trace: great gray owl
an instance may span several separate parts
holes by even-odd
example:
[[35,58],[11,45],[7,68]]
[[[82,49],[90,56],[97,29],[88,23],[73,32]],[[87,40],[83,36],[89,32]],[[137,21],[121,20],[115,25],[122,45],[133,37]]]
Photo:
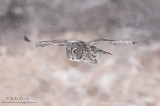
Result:
[[33,44],[37,46],[35,47],[43,47],[47,45],[53,45],[62,46],[66,46],[66,53],[69,60],[73,61],[82,62],[86,62],[92,65],[97,65],[97,59],[100,55],[107,54],[112,55],[111,53],[107,52],[97,48],[97,47],[93,46],[96,44],[104,42],[102,43],[109,43],[117,45],[118,44],[134,44],[137,42],[130,40],[115,40],[101,39],[97,39],[90,41],[86,42],[78,40],[74,40],[68,41],[70,40],[58,40],[46,41],[42,41],[34,42],[30,41],[25,35],[24,39],[25,41]]

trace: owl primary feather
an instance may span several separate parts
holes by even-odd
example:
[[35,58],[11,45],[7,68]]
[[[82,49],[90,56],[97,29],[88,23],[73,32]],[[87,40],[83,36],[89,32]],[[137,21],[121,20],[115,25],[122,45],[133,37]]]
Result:
[[36,45],[36,47],[43,47],[49,45],[66,46],[66,50],[67,58],[72,61],[83,62],[89,63],[89,64],[93,65],[97,65],[97,58],[102,55],[105,54],[113,55],[111,53],[107,52],[96,47],[93,45],[100,43],[110,43],[115,45],[120,44],[133,44],[137,43],[137,42],[130,40],[115,40],[101,39],[97,39],[90,41],[86,42],[78,40],[58,40],[46,41],[42,41],[34,42],[30,40],[25,36],[24,39],[25,41],[30,43]]

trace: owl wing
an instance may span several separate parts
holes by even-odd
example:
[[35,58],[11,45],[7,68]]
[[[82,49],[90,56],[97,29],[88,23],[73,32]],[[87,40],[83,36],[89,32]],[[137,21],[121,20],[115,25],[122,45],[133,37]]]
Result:
[[53,45],[62,46],[66,46],[68,41],[69,40],[59,40],[45,41],[33,42],[30,40],[25,36],[24,39],[25,41],[33,44],[37,46],[35,47],[43,47],[49,45]]
[[90,41],[87,42],[88,45],[94,45],[100,43],[110,43],[115,45],[120,44],[136,44],[137,42],[130,40],[112,40],[106,39],[100,38],[102,39],[97,39]]
[[105,50],[98,49],[97,52],[99,56],[104,55],[102,54],[107,54],[112,55],[112,53],[104,51]]

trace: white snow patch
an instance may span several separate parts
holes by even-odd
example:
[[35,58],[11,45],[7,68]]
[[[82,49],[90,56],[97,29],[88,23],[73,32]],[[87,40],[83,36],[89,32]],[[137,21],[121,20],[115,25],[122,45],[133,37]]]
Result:
[[62,71],[56,71],[58,72],[53,72],[52,75],[52,77],[56,78],[60,80],[66,85],[68,85],[69,80],[68,82],[69,76],[68,72]]
[[114,81],[116,77],[114,74],[106,74],[102,75],[98,81],[99,84],[102,88],[109,89],[112,84]]

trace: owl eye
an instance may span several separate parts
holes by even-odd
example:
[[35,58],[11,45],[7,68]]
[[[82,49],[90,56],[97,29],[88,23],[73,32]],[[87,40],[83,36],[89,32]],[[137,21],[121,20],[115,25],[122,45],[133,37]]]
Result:
[[74,52],[75,53],[79,52],[75,49]]
[[69,48],[69,53],[71,53],[71,50]]

